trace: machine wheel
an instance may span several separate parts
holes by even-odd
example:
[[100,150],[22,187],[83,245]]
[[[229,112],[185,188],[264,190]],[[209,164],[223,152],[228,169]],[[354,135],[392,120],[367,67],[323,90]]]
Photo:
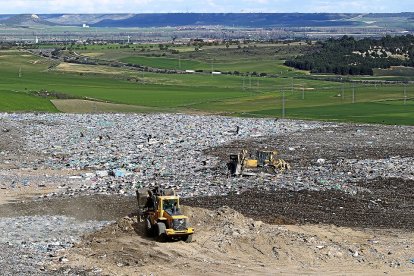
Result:
[[183,241],[186,243],[191,243],[192,241],[192,236],[194,235],[189,235],[185,237],[184,236]]
[[161,242],[165,242],[167,240],[167,236],[165,232],[166,228],[166,225],[163,223],[158,221],[156,229],[157,236],[157,240]]

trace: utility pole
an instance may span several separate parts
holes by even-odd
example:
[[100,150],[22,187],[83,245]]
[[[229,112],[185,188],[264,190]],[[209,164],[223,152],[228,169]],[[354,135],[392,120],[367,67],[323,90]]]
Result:
[[354,105],[355,101],[355,83],[353,83],[352,94],[352,102]]
[[181,59],[179,54],[179,61],[178,64],[180,70],[181,68]]
[[303,85],[302,88],[302,100],[305,100],[305,89]]
[[406,84],[404,84],[404,105],[406,105],[407,97]]

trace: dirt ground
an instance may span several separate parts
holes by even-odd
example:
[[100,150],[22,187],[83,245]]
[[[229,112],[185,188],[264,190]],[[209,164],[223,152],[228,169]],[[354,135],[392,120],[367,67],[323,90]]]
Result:
[[[390,274],[413,275],[414,267],[409,260],[414,244],[413,233],[396,230],[363,230],[327,225],[272,225],[250,219],[227,207],[211,211],[198,208],[185,208],[185,213],[189,215],[197,231],[191,244],[180,241],[176,242],[160,243],[146,237],[142,231],[143,225],[132,218],[127,217],[100,231],[84,237],[83,241],[62,256],[68,261],[64,267],[87,273],[98,273],[102,275],[221,275],[272,275],[276,274],[301,275],[353,275],[358,274],[369,275]],[[54,269],[61,269],[58,263]]]
[[61,63],[54,69],[57,71],[66,72],[87,73],[105,74],[118,75],[122,73],[120,71],[108,69],[107,67],[101,66],[96,66],[77,64],[65,63]]
[[[188,215],[196,231],[193,243],[175,242],[161,243],[145,236],[142,225],[133,214],[137,207],[135,198],[122,196],[104,196],[65,198],[55,198],[38,201],[29,201],[0,205],[0,214],[11,216],[64,215],[83,220],[118,220],[117,222],[97,232],[84,236],[81,242],[71,249],[61,253],[50,266],[50,270],[60,273],[64,271],[84,275],[197,275],[201,273],[207,275],[225,274],[230,275],[284,274],[293,275],[353,275],[357,274],[370,275],[388,274],[393,275],[411,275],[414,271],[412,251],[414,244],[414,233],[406,229],[392,229],[388,226],[378,228],[369,224],[369,215],[365,216],[367,222],[357,227],[346,227],[346,219],[335,221],[335,214],[314,211],[315,207],[328,199],[332,195],[328,193],[309,201],[300,200],[290,206],[291,212],[282,217],[276,212],[266,208],[261,214],[256,208],[240,208],[248,217],[228,207],[221,207],[217,198],[212,198],[208,209],[185,206],[183,212]],[[238,204],[235,198],[239,198],[241,207],[245,206],[246,199],[272,195],[246,193],[247,194],[219,202],[230,203],[236,209]],[[208,201],[203,198],[184,200],[186,204],[201,205]],[[310,198],[294,191],[290,197]],[[332,219],[322,223],[324,217]],[[350,212],[349,216],[355,217],[354,213]],[[342,226],[333,226],[333,222]]]
[[253,190],[244,192],[240,195],[235,194],[221,197],[205,197],[185,199],[183,202],[187,205],[213,209],[226,205],[250,217],[262,220],[269,223],[308,224],[332,224],[346,227],[396,229],[405,229],[410,231],[414,230],[414,214],[413,207],[414,197],[414,180],[390,179],[379,179],[361,182],[359,186],[368,189],[353,196],[340,190],[310,191],[306,190],[298,191],[283,190],[272,192]]
[[[367,191],[352,195],[339,190],[315,191],[304,190],[300,191],[281,190],[276,192],[268,191],[250,190],[238,195],[199,197],[182,199],[182,204],[188,206],[216,210],[224,206],[228,206],[247,217],[271,224],[330,224],[342,227],[385,229],[399,229],[409,231],[414,230],[414,212],[412,206],[414,199],[414,181],[397,179],[376,179],[371,181],[362,182],[358,185],[368,189]],[[33,190],[18,190],[13,192],[3,193],[0,197],[4,204],[6,198],[13,198],[19,202],[0,205],[0,214],[6,216],[63,215],[74,217],[80,220],[116,220],[137,210],[138,206],[135,197],[114,195],[83,196],[67,198],[55,197],[34,201],[28,197],[35,195]],[[36,194],[49,191],[45,190],[37,190]]]

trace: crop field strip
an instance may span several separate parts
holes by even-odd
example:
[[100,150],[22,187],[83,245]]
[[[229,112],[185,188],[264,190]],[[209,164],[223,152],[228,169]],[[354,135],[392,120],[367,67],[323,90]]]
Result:
[[[411,99],[414,95],[413,89],[410,85],[406,86],[406,97],[404,105],[403,84],[345,83],[311,79],[303,73],[283,66],[280,62],[275,62],[275,68],[289,71],[292,77],[280,77],[276,78],[228,75],[192,74],[165,74],[145,72],[101,66],[85,65],[77,65],[69,70],[56,67],[48,70],[51,62],[19,51],[1,51],[0,56],[1,69],[0,98],[0,110],[9,112],[14,111],[38,111],[55,112],[59,110],[47,98],[35,96],[28,91],[44,90],[62,93],[78,99],[95,99],[111,103],[138,106],[137,112],[153,108],[155,112],[164,111],[217,113],[232,114],[237,116],[282,117],[282,102],[284,91],[285,117],[290,118],[317,119],[394,124],[413,124],[414,111]],[[241,63],[234,62],[234,70],[240,70],[247,61],[243,59]],[[121,106],[109,110],[122,112]],[[171,62],[170,58],[166,57],[167,62]],[[356,77],[356,81],[364,78]],[[153,57],[144,57],[145,60]],[[354,97],[351,91],[355,91]],[[87,71],[82,70],[87,67]]]

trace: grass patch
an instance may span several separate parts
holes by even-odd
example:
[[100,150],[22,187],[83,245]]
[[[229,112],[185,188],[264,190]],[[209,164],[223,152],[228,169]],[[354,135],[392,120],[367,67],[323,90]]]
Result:
[[164,109],[158,109],[150,107],[133,105],[119,104],[108,103],[95,101],[74,99],[56,99],[51,101],[58,110],[65,113],[141,113],[164,112],[171,112],[174,110]]
[[[396,101],[394,102],[376,102],[366,103],[348,104],[328,106],[293,108],[286,108],[286,117],[289,118],[311,119],[320,120],[333,120],[345,122],[372,123],[376,123],[394,125],[413,125],[414,102],[410,102],[405,105],[400,101]],[[252,112],[252,114],[262,116],[281,117],[282,111],[279,107],[274,109],[270,109]]]
[[224,60],[199,61],[199,60],[182,59],[177,56],[177,58],[165,57],[130,56],[132,57],[121,58],[120,61],[127,63],[140,65],[150,67],[166,69],[185,70],[201,70],[209,72],[211,71],[232,72],[237,71],[241,73],[251,72],[272,74],[285,75],[292,75],[293,72],[297,72],[288,67],[284,66],[282,60],[256,60],[246,59]]
[[205,65],[201,62],[193,60],[182,60],[177,57],[176,59],[171,58],[155,57],[136,56],[132,57],[122,58],[119,60],[126,63],[136,64],[140,64],[139,65],[157,68],[170,69],[194,70],[198,69],[205,68]]
[[0,90],[0,112],[30,112],[34,111],[43,112],[59,112],[52,103],[51,103],[49,99],[38,97],[23,93],[15,92]]

